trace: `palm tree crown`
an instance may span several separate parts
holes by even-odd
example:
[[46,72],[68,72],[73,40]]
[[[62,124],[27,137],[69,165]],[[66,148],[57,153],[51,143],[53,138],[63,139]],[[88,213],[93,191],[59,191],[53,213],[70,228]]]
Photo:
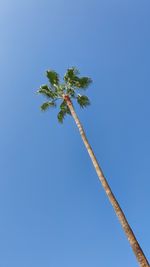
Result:
[[56,107],[56,104],[57,100],[61,100],[59,113],[58,113],[57,117],[59,122],[62,123],[64,118],[67,114],[71,114],[66,102],[65,99],[66,95],[69,99],[76,99],[79,105],[83,108],[91,104],[88,97],[84,95],[77,93],[78,88],[79,89],[85,89],[91,84],[92,80],[88,77],[79,77],[79,71],[74,67],[68,69],[63,78],[64,82],[60,84],[59,74],[52,70],[47,70],[46,73],[49,83],[48,85],[42,85],[38,91],[36,92],[43,95],[48,99],[48,100],[41,105],[41,109],[42,111],[46,111],[49,107]]

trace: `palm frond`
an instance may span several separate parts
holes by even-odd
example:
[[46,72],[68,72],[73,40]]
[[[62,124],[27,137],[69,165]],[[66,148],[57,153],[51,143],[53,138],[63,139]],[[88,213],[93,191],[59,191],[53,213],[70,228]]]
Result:
[[68,68],[66,74],[64,76],[64,80],[67,81],[69,80],[67,79],[72,79],[76,76],[79,75],[79,70],[75,67],[71,67],[73,68]]
[[59,122],[62,123],[63,123],[63,121],[65,117],[67,114],[71,115],[70,109],[69,109],[65,100],[61,103],[60,107],[60,111],[57,116]]
[[60,84],[59,83],[59,75],[57,74],[58,73],[52,70],[48,70],[47,72],[46,70],[46,75],[49,81],[52,86]]
[[64,118],[66,114],[63,110],[60,110],[60,111],[57,116],[59,122],[62,123],[63,123]]
[[88,77],[82,77],[80,78],[79,78],[76,84],[76,87],[80,89],[81,88],[82,89],[86,89],[92,82],[92,80]]
[[48,108],[52,107],[56,107],[56,105],[54,101],[47,101],[49,102],[45,102],[41,105],[40,109],[41,107],[41,111],[45,111],[49,109]]
[[55,93],[46,85],[42,85],[38,91],[36,92],[43,95],[47,97],[47,98],[51,98],[54,99],[55,97]]
[[71,113],[69,109],[65,100],[61,103],[60,107],[61,111],[62,111],[66,114],[71,114]]
[[84,89],[88,87],[92,81],[89,77],[78,77],[79,71],[74,67],[69,69],[68,69],[64,77],[65,82],[68,82],[70,85],[80,89]]
[[75,85],[75,84],[78,80],[79,79],[77,75],[79,74],[79,71],[74,67],[67,69],[67,71],[65,75],[64,74],[64,78],[65,82],[71,83],[69,84],[71,85]]
[[82,95],[78,95],[77,97],[77,101],[82,108],[86,107],[86,106],[90,105],[90,101],[88,97],[84,95],[80,96]]

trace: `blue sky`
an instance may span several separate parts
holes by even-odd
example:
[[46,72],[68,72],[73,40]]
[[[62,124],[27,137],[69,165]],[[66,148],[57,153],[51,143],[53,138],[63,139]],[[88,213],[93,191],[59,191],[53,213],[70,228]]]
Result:
[[82,0],[73,1],[65,0],[34,0],[18,1],[1,0],[0,7],[0,56],[1,60],[0,69],[1,91],[0,104],[0,220],[0,267],[50,267],[84,267],[98,266],[111,267],[138,266],[134,256],[124,234],[99,182],[72,118],[67,117],[63,125],[57,123],[56,110],[42,114],[39,109],[43,99],[35,94],[40,85],[46,82],[45,70],[51,68],[57,70],[62,76],[69,66],[77,66],[80,70],[82,75],[89,75],[93,80],[93,85],[86,91],[91,100],[91,105],[85,112],[75,106],[91,144],[107,178],[129,221],[147,257],[150,257],[150,240],[149,229],[150,221],[149,208],[150,198],[149,194],[150,180],[150,107],[149,103],[150,95],[150,18],[149,14],[150,4],[149,0],[112,0],[88,1]]

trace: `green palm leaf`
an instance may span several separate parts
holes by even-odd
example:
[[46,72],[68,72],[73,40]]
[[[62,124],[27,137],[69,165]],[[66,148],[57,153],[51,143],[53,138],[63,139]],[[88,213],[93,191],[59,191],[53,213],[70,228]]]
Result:
[[72,79],[78,75],[79,75],[79,70],[75,67],[71,67],[73,68],[68,68],[66,74],[64,76],[64,80],[67,81],[70,79]]
[[85,89],[92,83],[92,80],[90,78],[86,77],[83,77],[79,78],[76,84],[77,89],[78,88]]
[[50,89],[49,88],[47,85],[42,85],[44,86],[39,87],[41,88],[36,92],[39,93],[49,98],[53,98],[51,99],[55,98],[55,93]]
[[66,101],[63,101],[60,106],[60,110],[57,116],[59,122],[62,123],[63,123],[63,121],[64,119],[67,114],[71,115],[71,113],[67,105]]
[[52,107],[56,107],[56,105],[54,101],[47,101],[49,102],[45,102],[40,106],[42,107],[40,107],[42,111],[46,111],[48,108]]
[[61,111],[62,111],[66,114],[71,114],[71,113],[67,105],[66,101],[63,101],[60,106]]
[[79,78],[77,76],[79,73],[79,71],[74,67],[67,69],[67,71],[65,75],[64,74],[64,78],[65,82],[67,82],[71,84],[71,85],[75,85],[75,84],[78,80]]
[[58,73],[52,70],[48,70],[47,72],[46,70],[46,75],[51,85],[54,86],[59,84],[59,75],[57,74]]
[[65,82],[67,82],[72,86],[76,87],[77,88],[84,89],[88,87],[92,81],[91,79],[87,77],[83,77],[79,78],[78,76],[79,72],[75,67],[71,67],[73,68],[68,69],[64,77]]
[[67,113],[62,110],[61,109],[57,116],[59,122],[62,123],[63,123],[64,118],[66,114]]
[[83,95],[82,96],[80,95],[77,96],[77,101],[82,108],[86,107],[86,106],[90,105],[90,101],[87,96]]

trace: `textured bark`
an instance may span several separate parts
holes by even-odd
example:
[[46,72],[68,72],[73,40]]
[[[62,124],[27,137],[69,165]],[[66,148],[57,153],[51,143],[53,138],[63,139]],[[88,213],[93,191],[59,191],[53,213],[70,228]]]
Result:
[[83,128],[75,111],[71,101],[69,97],[65,94],[64,98],[70,110],[72,117],[73,117],[78,128],[82,139],[85,146],[88,152],[93,164],[100,181],[113,207],[122,227],[133,250],[134,253],[139,263],[140,267],[149,267],[149,264],[132,230],[123,212],[110,187],[97,160],[91,147],[88,141]]

